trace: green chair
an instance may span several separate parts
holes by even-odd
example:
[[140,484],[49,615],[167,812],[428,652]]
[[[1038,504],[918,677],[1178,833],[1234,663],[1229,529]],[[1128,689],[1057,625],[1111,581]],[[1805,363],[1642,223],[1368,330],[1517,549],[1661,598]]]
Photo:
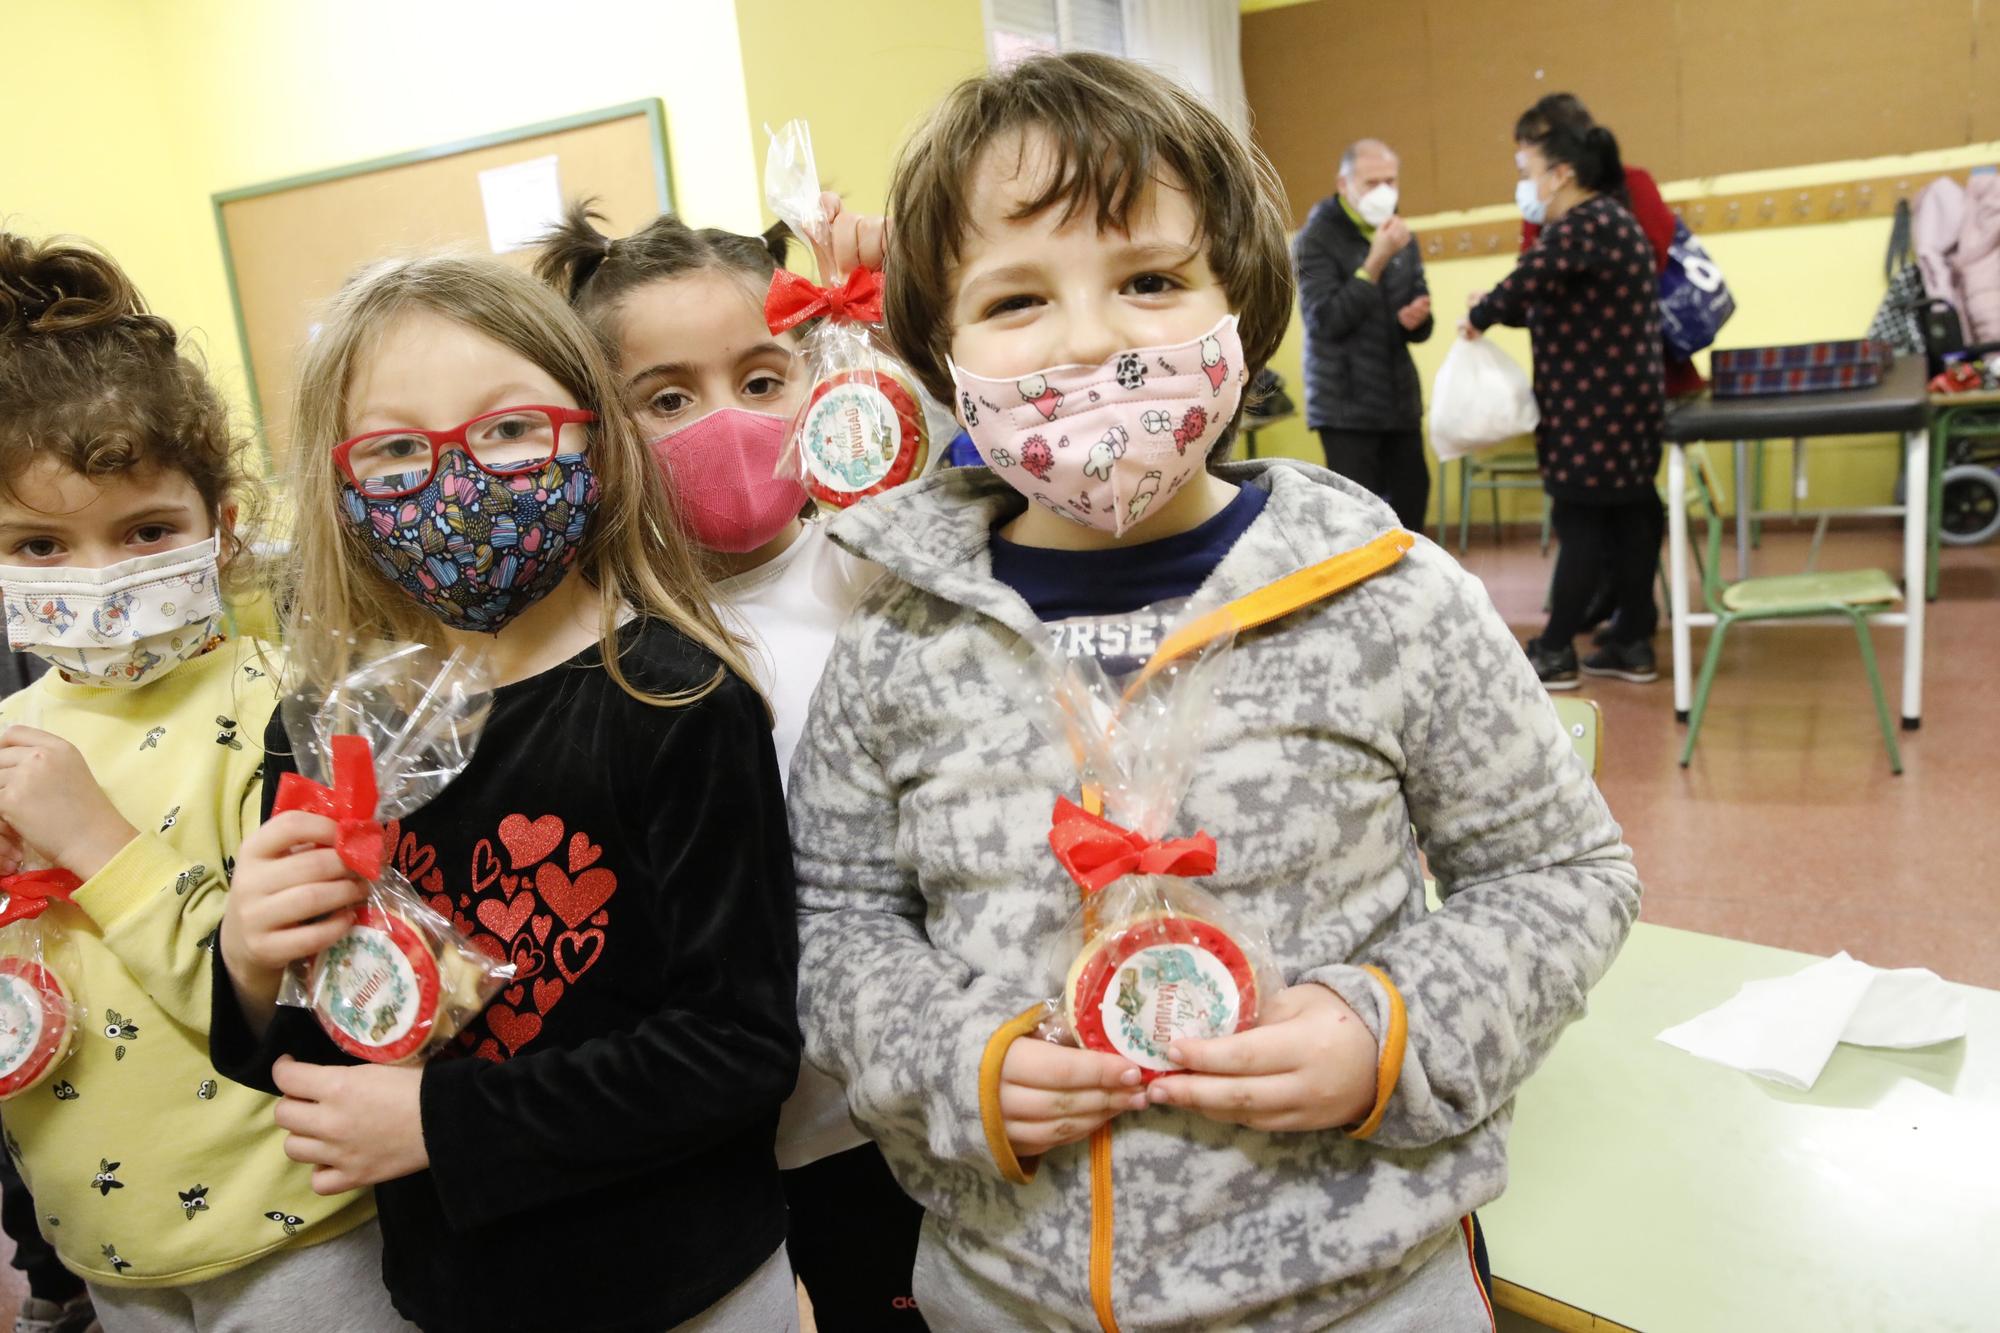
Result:
[[1699,445],[1688,448],[1696,507],[1707,521],[1706,557],[1701,563],[1703,600],[1716,619],[1696,688],[1681,765],[1690,764],[1728,628],[1741,621],[1838,615],[1847,617],[1855,629],[1873,694],[1876,711],[1893,772],[1901,774],[1902,765],[1868,626],[1868,617],[1889,610],[1902,596],[1890,575],[1878,569],[1821,572],[1753,578],[1725,585],[1719,576],[1722,523],[1714,501],[1716,491],[1706,453]]
[[[1537,458],[1531,447],[1529,450],[1467,455],[1460,460],[1459,552],[1464,556],[1469,546],[1471,496],[1475,490],[1485,490],[1491,494],[1493,528],[1496,543],[1502,534],[1500,492],[1506,490],[1543,490]],[[1549,503],[1544,493],[1542,512],[1540,547],[1542,555],[1548,554],[1551,536]]]
[[1601,709],[1593,699],[1566,696],[1550,696],[1557,715],[1569,736],[1575,752],[1585,763],[1594,779],[1599,775],[1601,767],[1603,726]]

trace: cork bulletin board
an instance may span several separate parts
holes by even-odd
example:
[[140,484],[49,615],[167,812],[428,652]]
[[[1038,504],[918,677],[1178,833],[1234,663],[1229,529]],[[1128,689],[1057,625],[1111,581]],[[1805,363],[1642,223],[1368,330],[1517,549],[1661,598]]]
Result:
[[[662,106],[652,100],[216,195],[214,205],[251,395],[273,463],[282,458],[296,362],[327,299],[358,269],[377,258],[454,248],[489,254],[535,230],[520,188],[560,197],[597,196],[611,234],[627,234],[672,206]],[[517,235],[510,242],[501,236],[511,182]],[[503,259],[527,267],[532,249],[504,249]]]

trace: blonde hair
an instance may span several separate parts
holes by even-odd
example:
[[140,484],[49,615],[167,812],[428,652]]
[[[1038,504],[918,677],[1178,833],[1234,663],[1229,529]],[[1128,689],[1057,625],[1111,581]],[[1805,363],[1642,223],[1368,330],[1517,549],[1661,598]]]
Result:
[[[383,577],[371,559],[368,538],[340,518],[342,485],[331,450],[350,434],[346,398],[357,368],[399,316],[418,309],[440,315],[507,348],[547,372],[598,419],[589,426],[590,466],[599,480],[600,497],[573,570],[598,590],[601,646],[605,667],[627,693],[656,706],[681,706],[705,697],[721,680],[721,671],[698,687],[663,695],[648,694],[628,681],[619,659],[617,633],[628,611],[669,624],[721,660],[723,667],[755,687],[741,640],[724,626],[713,604],[709,583],[674,520],[660,470],[625,410],[600,343],[556,292],[527,273],[490,258],[447,254],[384,261],[359,272],[334,298],[304,358],[295,399],[290,442],[292,493],[297,512],[292,564],[293,630],[304,615],[343,632],[395,640],[438,641],[439,622]],[[324,681],[331,670],[325,634],[293,632],[297,669],[309,680]]]

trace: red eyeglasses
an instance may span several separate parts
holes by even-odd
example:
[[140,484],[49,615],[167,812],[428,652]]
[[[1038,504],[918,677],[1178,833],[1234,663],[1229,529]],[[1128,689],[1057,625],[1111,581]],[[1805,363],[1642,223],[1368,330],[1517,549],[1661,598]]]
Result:
[[555,456],[564,426],[597,421],[595,412],[548,405],[522,405],[485,413],[445,432],[409,428],[372,432],[348,439],[333,447],[334,462],[359,493],[370,498],[397,498],[422,490],[436,471],[444,449],[459,448],[475,466],[494,476],[507,477],[538,471]]

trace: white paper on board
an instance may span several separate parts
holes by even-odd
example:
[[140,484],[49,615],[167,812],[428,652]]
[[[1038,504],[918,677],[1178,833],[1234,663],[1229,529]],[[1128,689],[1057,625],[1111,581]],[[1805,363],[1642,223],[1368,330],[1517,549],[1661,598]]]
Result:
[[478,176],[491,250],[497,255],[531,247],[561,219],[562,201],[557,155],[546,156],[481,171]]

